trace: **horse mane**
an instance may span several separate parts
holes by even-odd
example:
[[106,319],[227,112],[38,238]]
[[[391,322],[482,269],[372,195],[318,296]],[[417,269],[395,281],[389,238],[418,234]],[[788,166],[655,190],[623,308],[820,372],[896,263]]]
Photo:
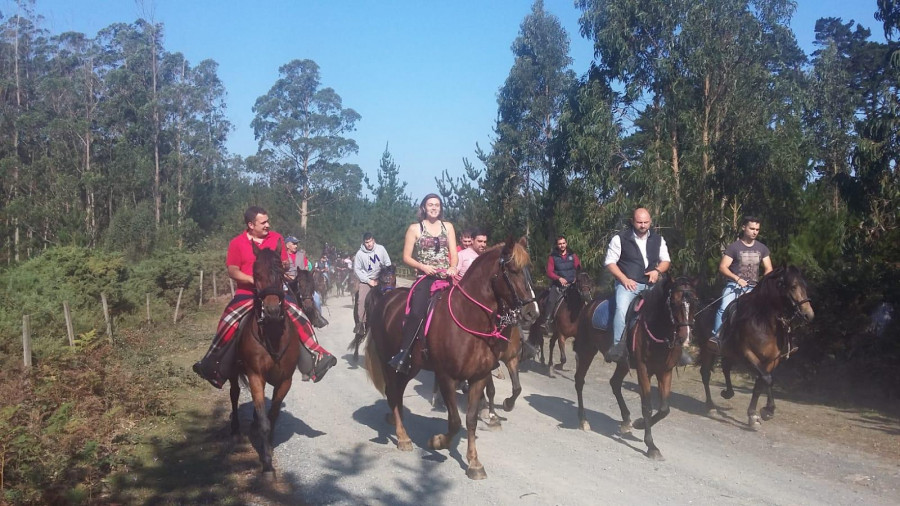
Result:
[[254,277],[258,287],[261,281],[265,286],[269,286],[282,279],[285,271],[281,261],[280,252],[265,248],[267,249],[259,249],[256,254],[256,259],[253,267]]

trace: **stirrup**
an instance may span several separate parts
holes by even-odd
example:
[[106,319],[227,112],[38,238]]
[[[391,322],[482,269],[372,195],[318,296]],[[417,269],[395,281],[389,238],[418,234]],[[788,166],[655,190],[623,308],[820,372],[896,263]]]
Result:
[[410,367],[410,350],[406,349],[402,349],[393,357],[392,357],[388,364],[391,367],[398,373],[403,374],[408,374]]

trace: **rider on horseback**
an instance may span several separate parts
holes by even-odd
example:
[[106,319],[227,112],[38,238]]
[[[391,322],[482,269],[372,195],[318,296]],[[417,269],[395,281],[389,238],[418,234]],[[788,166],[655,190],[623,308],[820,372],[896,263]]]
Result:
[[632,225],[613,237],[610,242],[604,263],[608,270],[615,278],[615,310],[612,336],[613,344],[606,356],[606,362],[617,362],[625,356],[626,348],[624,334],[626,313],[631,303],[641,291],[656,283],[670,267],[670,258],[665,239],[650,229],[652,222],[649,211],[644,208],[639,208],[634,211]]
[[367,327],[367,320],[365,310],[365,302],[370,289],[378,285],[378,276],[382,268],[392,265],[391,260],[384,247],[376,242],[371,232],[365,232],[362,237],[363,241],[353,260],[353,272],[359,286],[355,309],[358,317],[358,321],[353,334],[364,334]]
[[728,305],[742,295],[752,290],[759,278],[759,264],[763,265],[764,275],[770,273],[773,269],[768,248],[756,239],[760,230],[760,220],[752,216],[743,216],[739,239],[727,246],[719,265],[718,272],[728,280],[722,293],[721,302],[715,316],[713,334],[710,341],[719,347],[721,343],[721,336],[719,332],[722,325],[723,315]]
[[419,221],[410,225],[406,233],[403,251],[403,261],[417,271],[419,277],[413,286],[407,315],[402,328],[403,339],[400,351],[389,361],[389,365],[402,374],[409,370],[409,353],[425,317],[431,296],[431,285],[440,279],[456,276],[457,259],[456,238],[454,228],[451,223],[443,221],[442,202],[437,194],[432,193],[425,196],[420,205],[417,215]]
[[579,257],[567,247],[567,238],[561,235],[557,237],[556,248],[547,259],[546,274],[552,280],[545,306],[540,313],[547,315],[543,325],[544,332],[549,335],[555,313],[565,291],[570,285],[574,284],[581,265]]
[[[283,263],[289,261],[288,249],[281,246],[284,240],[277,232],[271,231],[267,212],[260,207],[252,206],[244,212],[244,219],[247,229],[231,240],[227,251],[226,262],[229,277],[236,282],[235,296],[226,307],[219,324],[214,340],[205,356],[192,367],[195,372],[219,389],[228,378],[223,376],[220,369],[230,368],[231,364],[221,364],[225,349],[237,331],[241,319],[251,312],[256,296],[253,274],[253,265],[256,259],[253,249],[254,244],[261,249],[281,250]],[[289,314],[296,316],[288,319],[296,326],[302,344],[316,359],[312,373],[314,381],[320,381],[329,368],[336,364],[337,360],[318,343],[309,325],[289,290],[284,302]]]

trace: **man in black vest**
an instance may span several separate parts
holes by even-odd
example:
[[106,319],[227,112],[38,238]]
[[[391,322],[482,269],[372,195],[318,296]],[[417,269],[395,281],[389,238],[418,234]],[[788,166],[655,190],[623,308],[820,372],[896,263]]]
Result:
[[552,324],[554,313],[564,291],[568,286],[575,283],[576,276],[581,267],[579,256],[567,248],[567,239],[561,235],[556,240],[556,249],[548,258],[546,273],[551,282],[551,284],[545,306],[542,312],[547,315],[543,326],[544,332],[549,334]]
[[660,275],[670,268],[670,258],[665,239],[650,229],[652,223],[650,213],[644,208],[637,208],[634,213],[632,225],[613,237],[609,244],[607,254],[604,262],[608,270],[615,278],[615,313],[613,321],[613,344],[606,356],[606,362],[619,362],[625,355],[625,339],[622,339],[625,326],[625,317],[629,306],[638,293],[659,280]]

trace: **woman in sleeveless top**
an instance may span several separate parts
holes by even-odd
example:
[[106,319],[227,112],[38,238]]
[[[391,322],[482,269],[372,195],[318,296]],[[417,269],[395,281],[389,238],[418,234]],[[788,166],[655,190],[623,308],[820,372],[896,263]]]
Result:
[[418,275],[410,302],[410,310],[403,327],[403,342],[400,352],[391,359],[390,363],[398,372],[405,373],[409,368],[409,352],[427,310],[432,284],[439,279],[451,279],[456,274],[457,254],[455,229],[451,223],[443,221],[442,204],[440,197],[433,193],[425,196],[420,205],[417,214],[418,222],[410,225],[407,229],[403,251],[403,262],[415,269]]

